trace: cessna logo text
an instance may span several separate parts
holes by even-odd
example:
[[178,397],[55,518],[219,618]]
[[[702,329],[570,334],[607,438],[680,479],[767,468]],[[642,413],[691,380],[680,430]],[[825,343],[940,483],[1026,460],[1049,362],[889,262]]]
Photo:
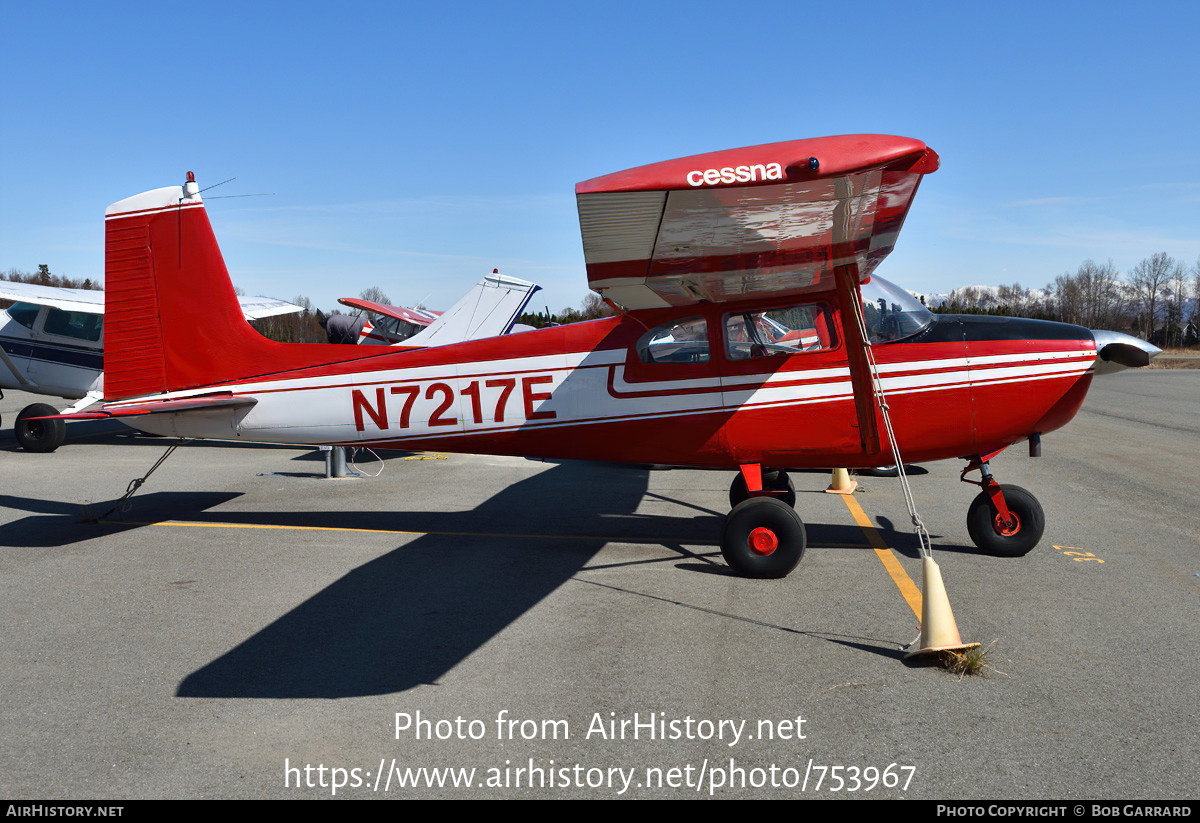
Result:
[[708,185],[753,182],[785,179],[781,163],[770,163],[769,164],[743,165],[735,167],[712,168],[705,170],[696,170],[689,172],[686,176],[688,184],[693,187]]

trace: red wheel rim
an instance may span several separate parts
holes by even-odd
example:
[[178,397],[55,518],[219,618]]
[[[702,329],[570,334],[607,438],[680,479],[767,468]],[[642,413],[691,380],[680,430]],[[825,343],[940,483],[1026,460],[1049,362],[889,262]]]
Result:
[[751,551],[762,556],[768,556],[774,553],[778,547],[778,539],[774,532],[770,529],[765,527],[758,527],[750,532],[747,542]]
[[1010,511],[1010,518],[1006,523],[998,513],[995,515],[993,525],[995,531],[998,535],[1006,537],[1011,537],[1017,534],[1020,530],[1020,522],[1019,518],[1015,512]]

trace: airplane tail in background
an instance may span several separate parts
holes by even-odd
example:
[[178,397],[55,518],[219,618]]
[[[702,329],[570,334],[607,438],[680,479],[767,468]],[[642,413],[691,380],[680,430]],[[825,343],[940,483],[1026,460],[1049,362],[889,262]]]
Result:
[[498,271],[494,271],[474,287],[450,309],[444,312],[427,327],[401,343],[404,347],[437,346],[508,334],[540,286],[517,278],[500,275]]
[[112,204],[106,211],[105,290],[105,400],[110,401],[223,384],[305,367],[376,356],[382,352],[361,348],[276,343],[260,335],[246,323],[192,173],[184,185],[152,190]]

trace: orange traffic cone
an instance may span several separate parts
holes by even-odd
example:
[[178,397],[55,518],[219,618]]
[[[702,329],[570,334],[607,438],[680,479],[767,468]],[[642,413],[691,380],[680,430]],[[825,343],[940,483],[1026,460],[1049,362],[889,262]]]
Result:
[[979,647],[980,643],[963,643],[956,625],[937,563],[928,555],[923,560],[922,609],[920,647],[904,656],[906,660],[920,655],[944,652],[960,652]]
[[833,469],[831,485],[825,491],[828,493],[843,494],[848,495],[853,493],[857,486],[857,482],[850,480],[848,470],[844,468]]

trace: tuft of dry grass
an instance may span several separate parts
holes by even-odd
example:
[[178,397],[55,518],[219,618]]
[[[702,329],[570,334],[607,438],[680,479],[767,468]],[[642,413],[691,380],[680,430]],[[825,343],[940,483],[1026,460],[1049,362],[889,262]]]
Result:
[[1150,362],[1149,369],[1200,369],[1200,357],[1176,356],[1167,357],[1161,355]]
[[1168,347],[1162,353],[1152,360],[1148,368],[1153,369],[1200,369],[1200,348],[1194,347]]
[[985,677],[993,672],[1004,675],[1005,673],[998,670],[991,663],[990,651],[996,640],[987,646],[975,646],[961,653],[950,651],[941,653],[939,657],[939,664],[953,674],[957,674],[960,680],[968,675]]

